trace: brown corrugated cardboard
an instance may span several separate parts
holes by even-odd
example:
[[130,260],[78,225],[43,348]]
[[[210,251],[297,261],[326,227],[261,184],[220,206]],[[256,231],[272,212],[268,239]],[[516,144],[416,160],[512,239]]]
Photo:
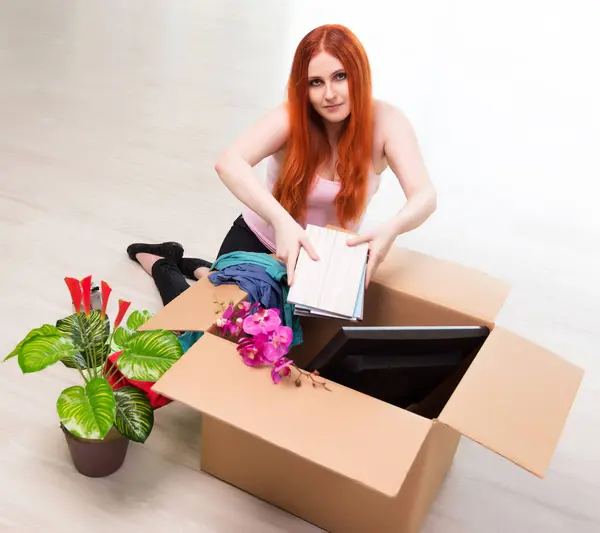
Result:
[[140,330],[149,330],[164,329],[176,331],[207,331],[219,315],[221,311],[217,302],[226,304],[231,301],[238,302],[246,299],[246,293],[234,285],[222,285],[216,288],[206,277],[197,282],[179,296],[173,300],[163,309],[142,326]]
[[[203,413],[201,469],[332,532],[417,532],[451,464],[461,433],[541,477],[546,471],[582,376],[581,370],[530,342],[493,324],[508,291],[505,284],[482,273],[409,250],[392,250],[366,293],[364,325],[487,325],[493,331],[477,356],[418,405],[403,410],[329,381],[331,392],[308,386],[296,387],[290,379],[276,385],[270,384],[269,369],[244,366],[233,344],[212,334],[210,327],[217,316],[218,302],[240,301],[246,294],[234,286],[215,286],[203,279],[147,322],[142,328],[202,331],[207,332],[153,387],[157,392],[191,406]],[[304,343],[290,353],[301,367],[325,345],[344,322],[328,319],[303,319]]]
[[493,324],[509,292],[509,286],[504,282],[479,271],[448,261],[435,258],[412,250],[401,248],[393,248],[377,271],[376,282],[387,290],[391,289],[431,304],[436,304],[442,308],[448,309],[477,320],[481,324]]
[[547,469],[582,377],[582,370],[544,349],[500,327],[496,327],[478,354],[439,417],[440,421],[455,428],[464,435],[507,458],[538,476],[542,477]]
[[323,389],[316,390],[309,386],[295,387],[293,380],[285,380],[275,387],[270,382],[270,370],[251,368],[241,364],[235,345],[228,341],[210,334],[204,336],[191,348],[187,357],[162,379],[156,389],[165,392],[178,390],[177,399],[218,420],[226,422],[273,445],[287,450],[313,463],[336,472],[389,496],[396,495],[430,429],[431,421],[336,384],[329,382],[330,392]]

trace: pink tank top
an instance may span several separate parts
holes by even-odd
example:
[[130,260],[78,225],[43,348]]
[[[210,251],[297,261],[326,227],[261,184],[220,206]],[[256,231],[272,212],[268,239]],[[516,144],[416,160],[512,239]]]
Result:
[[[341,187],[341,183],[317,177],[317,182],[310,192],[307,201],[307,214],[306,223],[323,227],[327,225],[339,225],[335,211],[335,198]],[[257,236],[262,243],[273,252],[276,252],[274,229],[256,213],[245,206],[242,214],[245,221],[249,227]],[[267,188],[272,191],[275,183],[279,176],[280,165],[274,157],[270,157],[267,162]],[[368,185],[367,204],[380,187],[380,176],[371,170],[368,180]],[[348,229],[356,231],[362,219],[354,227]]]

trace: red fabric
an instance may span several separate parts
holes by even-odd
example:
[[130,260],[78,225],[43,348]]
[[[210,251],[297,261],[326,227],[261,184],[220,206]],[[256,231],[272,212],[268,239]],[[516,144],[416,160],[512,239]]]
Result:
[[111,377],[107,379],[114,390],[127,386],[132,386],[141,390],[148,396],[151,405],[154,410],[168,404],[173,401],[151,390],[151,389],[155,382],[148,382],[132,380],[122,376],[124,375],[115,366],[116,361],[124,351],[120,351],[114,353],[108,357],[106,363],[105,376],[111,374]]

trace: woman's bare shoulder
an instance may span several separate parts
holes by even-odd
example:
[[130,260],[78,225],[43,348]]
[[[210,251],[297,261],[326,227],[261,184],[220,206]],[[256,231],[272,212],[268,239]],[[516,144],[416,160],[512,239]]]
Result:
[[287,133],[289,133],[289,115],[286,102],[272,108],[266,112],[262,119],[269,121],[273,125],[283,130]]
[[377,132],[385,132],[391,125],[398,126],[410,127],[410,121],[400,108],[384,100],[374,99],[374,127]]
[[282,104],[271,110],[273,117],[273,122],[276,126],[279,132],[278,139],[279,139],[278,148],[271,156],[279,163],[282,163],[284,159],[288,139],[290,132],[290,128],[289,115],[286,104]]
[[286,143],[289,136],[289,120],[287,110],[284,103],[266,112],[237,138],[234,142],[226,151],[226,153],[236,153],[244,159],[252,166],[258,164],[261,160],[282,150]]

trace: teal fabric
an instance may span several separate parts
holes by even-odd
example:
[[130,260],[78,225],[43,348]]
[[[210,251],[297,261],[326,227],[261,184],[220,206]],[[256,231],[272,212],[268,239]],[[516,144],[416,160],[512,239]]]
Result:
[[289,288],[287,284],[287,270],[284,264],[268,254],[255,252],[232,252],[218,258],[212,266],[213,270],[221,270],[228,267],[243,264],[253,264],[265,268],[266,273],[281,284],[284,300],[282,321],[283,325],[291,327],[293,331],[292,347],[302,343],[303,339],[299,316],[294,315],[294,305],[287,303]]
[[278,260],[265,253],[249,252],[231,252],[220,257],[212,264],[212,269],[217,270],[221,270],[230,266],[235,266],[241,264],[252,264],[264,267],[268,275],[277,281],[281,281],[287,273],[285,266]]
[[178,337],[178,339],[183,349],[183,353],[187,352],[196,341],[202,336],[204,332],[186,332]]
[[[286,303],[290,287],[287,284],[287,271],[285,266],[281,262],[267,254],[254,252],[233,252],[224,255],[217,259],[212,265],[211,270],[221,270],[228,267],[243,264],[252,264],[264,267],[267,274],[277,281],[281,283],[284,300],[282,322],[283,324],[292,328],[293,334],[292,347],[302,343],[303,339],[299,316],[294,315],[294,305]],[[184,354],[203,334],[203,332],[185,332],[177,338],[183,348]]]

